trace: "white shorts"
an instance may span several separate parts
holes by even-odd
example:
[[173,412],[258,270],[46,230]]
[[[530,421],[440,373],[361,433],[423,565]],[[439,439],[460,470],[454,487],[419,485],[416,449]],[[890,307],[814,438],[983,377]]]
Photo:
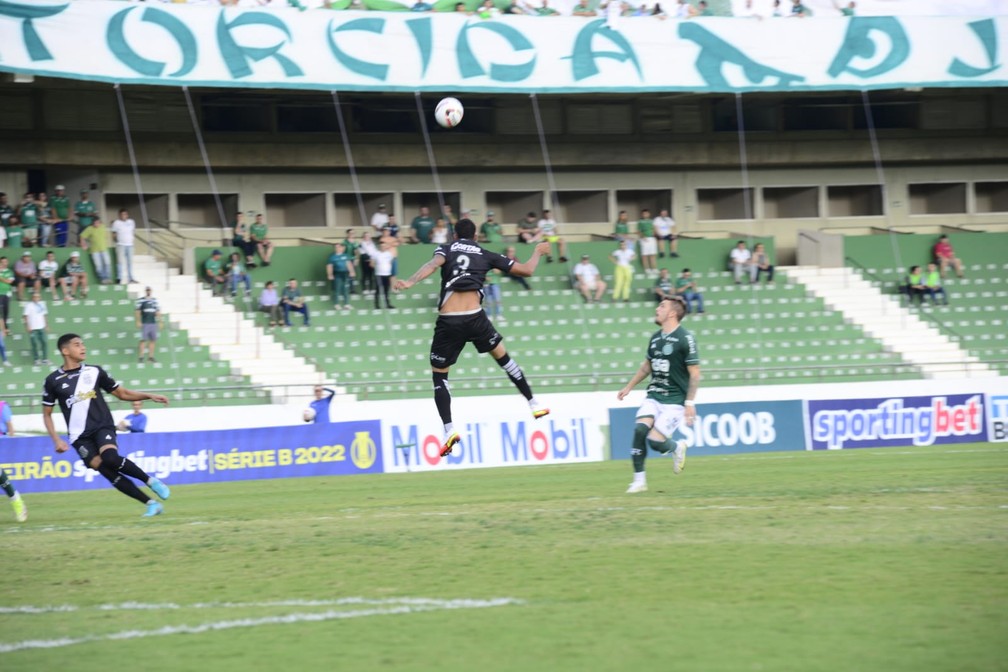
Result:
[[654,418],[653,428],[667,439],[671,437],[683,421],[684,417],[684,406],[676,404],[663,404],[651,398],[647,398],[637,411],[636,418],[649,416]]
[[648,238],[640,238],[640,254],[643,256],[652,256],[657,254],[657,239],[653,237]]

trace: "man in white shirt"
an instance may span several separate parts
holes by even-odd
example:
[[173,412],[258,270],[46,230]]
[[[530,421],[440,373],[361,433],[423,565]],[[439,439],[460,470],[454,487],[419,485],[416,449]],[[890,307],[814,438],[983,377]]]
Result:
[[41,299],[41,292],[37,289],[33,292],[31,302],[24,305],[23,314],[25,325],[30,337],[31,346],[35,365],[46,365],[50,363],[47,357],[47,341],[46,337],[47,327],[47,309],[45,303]]
[[619,242],[619,247],[610,254],[610,258],[614,263],[614,286],[612,298],[614,302],[621,300],[625,302],[630,302],[630,291],[633,275],[632,261],[636,258],[636,253],[627,239]]
[[59,264],[56,260],[53,251],[48,251],[44,260],[40,261],[38,265],[39,277],[43,285],[48,285],[51,291],[54,302],[60,299],[57,289],[57,285],[63,289],[64,298],[68,300],[69,296],[62,278],[58,277]]
[[[576,287],[587,303],[595,302],[599,301],[604,294],[607,287],[606,283],[602,279],[598,268],[590,262],[590,258],[588,254],[583,254],[581,260],[574,268],[574,275],[576,279]],[[594,297],[591,295],[594,291]]]
[[379,297],[384,295],[385,307],[394,310],[394,306],[390,303],[389,292],[390,294],[393,263],[396,255],[391,247],[389,239],[384,238],[380,241],[379,247],[368,253],[371,258],[370,263],[374,269],[376,285],[374,301],[376,309],[380,308]]
[[729,266],[733,272],[735,284],[740,284],[744,273],[746,273],[751,263],[752,256],[750,251],[748,250],[744,241],[740,240],[730,254]]
[[[542,234],[544,240],[556,246],[560,263],[567,263],[566,250],[566,242],[559,234],[559,228],[549,209],[544,209],[542,215],[538,222],[539,230]],[[553,259],[552,255],[547,255],[547,262],[551,263]]]
[[662,243],[664,240],[667,247],[669,256],[674,258],[679,256],[677,252],[677,236],[675,230],[675,221],[671,218],[667,209],[661,209],[658,217],[653,220],[656,236],[658,241],[659,257],[664,259],[665,253],[662,249]]
[[377,211],[372,215],[370,223],[374,230],[380,235],[385,227],[389,222],[389,216],[387,212],[387,206],[384,204],[380,204]]
[[113,223],[111,230],[115,238],[119,284],[135,283],[132,263],[136,223],[129,215],[127,209],[121,209],[118,214],[118,219]]

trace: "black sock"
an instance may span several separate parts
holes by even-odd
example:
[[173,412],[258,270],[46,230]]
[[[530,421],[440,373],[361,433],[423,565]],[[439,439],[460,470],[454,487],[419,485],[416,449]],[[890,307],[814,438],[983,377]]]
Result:
[[520,367],[506,354],[501,358],[495,361],[503,368],[513,383],[521,393],[527,400],[531,400],[533,395],[529,385]]
[[134,478],[146,483],[150,480],[149,475],[128,459],[120,456],[115,448],[106,450],[101,453],[102,464],[108,466],[112,469],[129,477]]
[[8,497],[13,497],[17,494],[15,489],[11,483],[7,474],[1,467],[0,469],[0,488],[6,493]]
[[98,468],[98,472],[108,480],[118,490],[124,494],[139,501],[145,505],[152,499],[146,495],[128,478],[103,462]]
[[635,427],[631,452],[634,471],[636,473],[640,473],[645,471],[645,462],[647,453],[646,442],[647,435],[650,431],[650,427],[642,423],[637,423]]
[[452,423],[451,404],[451,396],[448,384],[448,373],[433,372],[434,396],[436,406],[443,424],[447,425]]

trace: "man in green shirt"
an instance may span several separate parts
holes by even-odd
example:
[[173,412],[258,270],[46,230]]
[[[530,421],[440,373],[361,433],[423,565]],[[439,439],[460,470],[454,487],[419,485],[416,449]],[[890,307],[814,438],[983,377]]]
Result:
[[13,290],[15,281],[15,275],[13,271],[10,267],[9,259],[5,256],[0,256],[0,318],[2,318],[4,326],[8,324],[10,300],[10,296]]
[[614,230],[612,238],[620,242],[625,239],[630,239],[628,214],[626,210],[621,210],[619,213],[618,218],[614,225]]
[[264,222],[262,213],[258,213],[255,217],[254,222],[250,228],[251,240],[254,244],[262,261],[264,266],[269,266],[271,257],[273,253],[274,245],[268,238],[268,225]]
[[13,214],[8,218],[7,227],[7,236],[6,247],[13,249],[22,249],[23,231],[18,216]]
[[211,257],[204,262],[204,280],[210,284],[212,290],[212,294],[216,296],[218,293],[223,294],[227,281],[227,276],[224,269],[224,263],[220,249],[216,249],[211,252]]
[[846,5],[847,6],[842,7],[834,0],[834,5],[844,17],[851,17],[855,16],[856,3],[852,0]]
[[23,232],[22,245],[25,247],[32,247],[37,243],[38,233],[38,207],[35,199],[35,195],[31,192],[26,192],[18,210],[18,215],[22,225]]
[[487,220],[481,226],[481,242],[490,243],[499,243],[503,241],[502,231],[500,223],[494,220],[495,213],[491,210],[487,212]]
[[542,5],[538,8],[534,9],[537,16],[560,16],[559,12],[548,5],[548,0],[542,0]]
[[420,208],[419,215],[412,220],[411,224],[410,243],[430,243],[430,232],[434,227],[435,223],[434,219],[430,217],[428,207],[425,206]]
[[687,446],[686,440],[672,441],[671,437],[683,422],[690,426],[694,423],[696,416],[695,400],[700,380],[699,354],[694,334],[680,325],[686,313],[685,303],[678,299],[667,299],[660,302],[655,310],[655,322],[661,328],[649,339],[644,362],[628,383],[617,395],[619,400],[626,398],[638,384],[650,375],[651,379],[644,402],[637,412],[631,452],[635,476],[626,493],[632,494],[646,491],[645,461],[648,447],[660,453],[673,455],[673,472],[677,474],[684,468]]
[[8,197],[6,193],[0,193],[0,226],[7,227],[10,216],[15,214],[13,207],[11,207],[8,201]]
[[540,227],[537,219],[535,213],[530,211],[517,225],[518,231],[518,242],[530,244],[538,243],[543,240],[543,233]]
[[352,255],[347,253],[346,245],[342,242],[335,242],[333,252],[328,258],[326,268],[328,278],[332,284],[332,293],[333,307],[342,310],[350,310],[349,295],[350,279],[354,276],[355,272]]
[[940,271],[935,263],[928,263],[927,270],[923,277],[923,284],[925,291],[930,297],[932,305],[937,305],[938,295],[941,295],[943,305],[948,305],[948,297],[942,285]]
[[705,0],[700,0],[697,7],[697,17],[708,17],[715,16],[713,11]]
[[74,211],[78,226],[78,242],[80,241],[81,235],[87,228],[93,224],[97,212],[97,208],[94,202],[89,200],[89,192],[86,190],[81,190],[80,195],[80,200],[74,206]]
[[291,278],[283,291],[281,298],[281,302],[284,318],[284,326],[290,327],[291,324],[289,315],[291,311],[302,313],[304,318],[303,326],[309,326],[309,309],[302,294],[298,288],[297,279]]
[[674,285],[667,268],[662,268],[654,287],[654,292],[656,297],[656,301],[660,303],[662,300],[674,298],[675,296]]
[[71,205],[69,200],[65,193],[65,188],[62,184],[55,187],[55,194],[50,200],[56,220],[54,225],[55,243],[56,247],[66,247],[68,239],[70,212]]
[[695,281],[691,276],[691,272],[689,268],[684,268],[675,282],[675,294],[685,302],[688,314],[693,309],[699,314],[705,313],[702,294],[697,291],[697,286]]
[[112,269],[109,249],[111,245],[109,230],[100,219],[95,218],[93,224],[80,234],[81,246],[90,253],[98,277],[101,284],[112,284]]
[[641,261],[646,277],[657,276],[656,260],[657,256],[657,240],[650,210],[644,208],[641,212],[641,216],[637,224],[637,231],[639,239]]

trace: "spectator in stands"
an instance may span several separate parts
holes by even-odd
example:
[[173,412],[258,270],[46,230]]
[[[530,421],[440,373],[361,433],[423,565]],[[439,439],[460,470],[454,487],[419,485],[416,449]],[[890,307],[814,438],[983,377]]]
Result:
[[392,244],[397,247],[402,242],[400,238],[400,228],[397,222],[396,216],[390,213],[388,222],[382,230],[380,236],[380,238],[388,237],[392,239]]
[[58,247],[66,247],[69,235],[70,206],[70,202],[68,198],[65,194],[65,189],[64,185],[57,185],[55,188],[55,196],[50,200],[55,217],[54,229],[55,239],[55,245]]
[[716,16],[714,12],[709,6],[706,0],[700,0],[697,4],[696,12],[693,16],[700,17],[709,17]]
[[610,260],[614,262],[614,281],[612,298],[614,302],[621,300],[628,303],[630,299],[630,292],[633,276],[633,261],[637,256],[627,240],[619,242],[619,247],[609,255]]
[[753,6],[753,0],[745,0],[745,4],[743,8],[736,12],[734,15],[741,18],[751,18],[760,20],[764,17],[757,12]]
[[330,423],[330,406],[335,390],[317,384],[314,389],[314,395],[315,399],[309,404],[310,409],[314,412],[313,423],[318,424]]
[[658,242],[659,258],[665,258],[665,251],[662,250],[663,242],[667,248],[669,256],[674,258],[679,256],[677,252],[677,237],[675,227],[675,222],[669,215],[669,210],[661,209],[658,217],[653,219],[656,237]]
[[9,321],[10,296],[13,291],[16,280],[14,272],[9,266],[9,259],[5,256],[0,256],[0,317],[6,326]]
[[133,283],[137,282],[133,276],[133,257],[136,223],[129,215],[128,210],[124,208],[119,210],[117,220],[112,224],[111,231],[115,239],[118,270],[118,280],[119,284]]
[[30,252],[25,251],[22,256],[14,265],[14,274],[17,287],[18,301],[24,301],[24,289],[25,285],[30,285],[33,292],[40,291],[41,283],[38,273],[38,268],[33,260]]
[[449,231],[444,218],[438,218],[435,222],[434,226],[430,233],[430,243],[437,245],[448,244],[450,236]]
[[55,258],[54,252],[48,251],[45,257],[38,265],[39,278],[41,283],[48,286],[51,292],[54,301],[60,300],[60,293],[57,289],[58,286],[62,291],[62,298],[69,299],[69,295],[63,280],[58,273],[59,269],[59,265]]
[[45,192],[40,192],[36,203],[39,223],[39,231],[38,246],[42,247],[51,245],[52,233],[57,220],[54,210]]
[[689,19],[696,15],[696,9],[690,4],[689,0],[677,0],[677,3],[672,12],[674,18],[681,19]]
[[21,226],[19,217],[16,215],[11,215],[8,219],[6,230],[7,237],[6,242],[6,247],[13,250],[23,248],[23,229]]
[[[530,291],[531,287],[526,278],[512,274],[508,274],[508,277],[516,282],[526,290]],[[516,252],[516,248],[513,246],[508,246],[504,253],[507,258],[515,263],[522,263],[517,259]]]
[[362,239],[358,245],[358,251],[361,271],[360,275],[361,281],[362,291],[369,292],[373,292],[377,289],[374,268],[371,262],[373,253],[376,252],[377,248],[373,240],[373,236],[371,230],[366,230],[363,235]]
[[644,208],[641,212],[641,216],[637,224],[637,230],[639,241],[641,261],[646,277],[657,276],[656,258],[658,249],[658,243],[655,233],[654,225],[651,215],[650,210]]
[[211,252],[211,257],[204,262],[204,280],[209,283],[213,295],[223,294],[227,283],[227,276],[225,272],[224,263],[220,250],[216,249]]
[[772,12],[772,16],[778,18],[784,16],[784,11],[781,6],[781,0],[774,0]]
[[264,222],[262,213],[257,213],[253,223],[250,228],[250,237],[251,241],[259,255],[264,267],[270,265],[274,248],[274,244],[268,237],[268,225]]
[[32,192],[26,192],[20,205],[18,211],[18,216],[22,226],[23,235],[22,242],[22,247],[33,247],[37,244],[38,232],[38,208],[35,196]]
[[81,288],[82,298],[88,297],[88,278],[86,270],[81,261],[79,250],[73,250],[63,269],[63,282],[70,299],[76,299],[76,293],[79,286]]
[[524,15],[529,13],[523,8],[518,0],[510,0],[510,4],[503,10],[503,14],[510,15]]
[[924,290],[929,296],[933,305],[937,305],[937,298],[940,293],[943,305],[948,305],[948,298],[941,281],[941,276],[936,264],[932,262],[927,265],[927,271],[923,277],[923,282]]
[[672,279],[671,280],[668,268],[661,268],[654,287],[655,298],[657,303],[667,299],[674,299],[676,295]]
[[80,190],[80,200],[74,204],[74,212],[76,219],[78,228],[77,233],[77,242],[80,243],[81,235],[88,227],[92,225],[96,217],[97,207],[95,203],[89,199],[89,192],[86,190]]
[[430,217],[428,206],[422,206],[419,211],[419,215],[412,220],[410,228],[411,229],[410,240],[411,243],[419,243],[430,244],[430,232],[434,227],[435,223],[434,219]]
[[296,279],[290,278],[282,294],[281,302],[284,318],[284,326],[290,327],[291,324],[289,315],[291,311],[302,313],[304,319],[303,323],[305,327],[310,325],[309,309],[302,294],[298,288],[298,283]]
[[486,275],[484,286],[485,310],[488,316],[492,319],[500,319],[504,324],[505,320],[503,313],[503,308],[500,281],[502,273],[497,269],[491,268]]
[[537,16],[560,16],[559,12],[548,5],[548,0],[542,0],[541,6],[534,11]]
[[391,280],[393,273],[393,263],[395,259],[395,253],[387,241],[382,240],[377,250],[371,251],[371,264],[374,270],[376,282],[375,286],[374,305],[376,309],[380,308],[380,298],[384,296],[385,307],[390,310],[395,308],[390,302]]
[[351,263],[355,266],[355,276],[350,278],[349,289],[351,294],[358,293],[362,293],[363,289],[362,282],[358,282],[356,278],[362,278],[363,274],[363,264],[358,265],[360,254],[360,243],[356,239],[354,229],[347,229],[345,237],[343,241],[348,255],[351,259]]
[[25,304],[23,308],[23,319],[30,339],[33,357],[35,365],[50,365],[47,355],[47,308],[41,297],[41,292],[37,288],[32,292],[31,301]]
[[626,210],[621,210],[618,215],[618,218],[614,225],[614,230],[611,237],[616,240],[619,241],[630,238],[628,214]]
[[745,241],[740,240],[732,250],[729,257],[729,267],[733,274],[735,284],[741,284],[741,280],[745,272],[750,269],[752,259],[752,255],[746,245]]
[[446,222],[446,226],[450,229],[453,229],[454,225],[458,222],[458,217],[453,211],[453,207],[446,202],[443,207],[442,218]]
[[[4,401],[0,400],[0,436],[10,437],[16,435],[12,421],[13,415],[10,404]],[[8,488],[13,489],[10,483],[9,478],[4,470],[0,467],[0,482],[4,482],[4,491]]]
[[761,274],[767,273],[767,282],[772,283],[774,280],[774,266],[771,264],[769,254],[766,252],[764,243],[757,243],[753,251],[750,268],[750,281],[754,283],[758,282]]
[[490,19],[495,18],[500,15],[500,11],[494,3],[494,0],[485,0],[477,11],[477,15],[482,19]]
[[597,13],[589,4],[588,0],[579,0],[572,10],[572,16],[585,17],[593,17],[597,15]]
[[100,218],[95,218],[91,226],[81,233],[81,244],[82,248],[89,251],[97,275],[101,284],[111,284],[111,260],[109,252],[110,242],[109,231]]
[[245,298],[251,298],[251,281],[245,266],[241,260],[241,255],[236,252],[231,253],[227,267],[227,271],[230,287],[230,295],[232,298],[236,297],[239,283],[245,284]]
[[274,282],[270,280],[265,283],[264,288],[260,295],[258,311],[268,314],[270,318],[269,326],[274,327],[281,323],[281,311],[279,298],[276,291]]
[[699,315],[705,313],[702,293],[698,291],[696,283],[692,276],[689,268],[684,268],[675,283],[675,292],[678,296],[682,297],[685,302],[687,313],[691,313],[694,308]]
[[6,322],[0,317],[0,361],[2,361],[3,366],[12,366],[8,359],[5,344],[5,338],[9,332],[8,331]]
[[7,233],[5,225],[0,225],[0,249],[4,248],[7,238]]
[[8,221],[11,216],[12,215],[16,214],[14,208],[9,203],[7,194],[0,192],[0,227],[6,228],[8,225]]
[[388,223],[389,221],[389,216],[386,204],[379,204],[376,212],[372,216],[369,223],[376,233],[380,234]]
[[497,244],[503,242],[502,228],[499,222],[495,221],[495,214],[493,210],[487,210],[487,220],[481,225],[480,234],[480,242],[491,244]]
[[254,255],[256,251],[256,244],[252,241],[249,227],[246,222],[244,213],[238,211],[235,216],[235,220],[232,226],[232,245],[240,250],[245,259],[245,265],[249,268],[255,268]]
[[802,0],[792,0],[792,5],[790,15],[793,18],[804,18],[813,16],[811,10],[803,4]]
[[543,238],[543,233],[539,226],[538,221],[534,212],[528,212],[526,216],[518,224],[518,242],[532,244],[540,242]]
[[590,262],[590,256],[587,254],[583,254],[580,262],[575,266],[573,271],[576,282],[576,287],[584,299],[587,303],[598,302],[604,294],[607,286],[602,278],[598,268]]
[[155,363],[155,348],[158,337],[158,331],[161,324],[162,318],[158,301],[152,294],[152,288],[148,286],[145,290],[144,296],[138,299],[135,306],[135,317],[136,327],[141,330],[138,348],[138,362],[142,363],[146,352],[148,362]]
[[962,263],[955,254],[951,244],[948,239],[947,235],[942,235],[933,248],[933,255],[935,263],[938,264],[941,277],[945,277],[947,268],[950,264],[955,270],[957,277],[963,278]]
[[912,305],[915,301],[918,305],[922,304],[925,291],[920,265],[916,265],[911,267],[906,277],[905,283],[901,288],[901,292],[908,296],[908,304]]
[[418,0],[410,7],[410,11],[415,12],[429,12],[434,10],[433,6],[427,3],[422,0]]
[[852,0],[843,6],[835,0],[833,0],[833,4],[836,9],[845,17],[851,17],[855,16],[856,3]]
[[327,276],[331,283],[333,307],[342,310],[350,310],[349,293],[350,282],[354,275],[355,271],[352,261],[352,257],[347,253],[345,244],[337,241],[334,245],[333,253],[328,257],[326,268]]
[[143,401],[133,401],[131,405],[133,412],[127,416],[116,425],[116,430],[132,433],[145,433],[148,419],[146,415],[142,413]]
[[[544,240],[556,246],[558,256],[561,263],[567,263],[566,250],[566,242],[559,234],[559,228],[549,209],[545,209],[537,224],[539,229],[542,233]],[[547,262],[551,263],[553,259],[552,255],[547,255]]]

